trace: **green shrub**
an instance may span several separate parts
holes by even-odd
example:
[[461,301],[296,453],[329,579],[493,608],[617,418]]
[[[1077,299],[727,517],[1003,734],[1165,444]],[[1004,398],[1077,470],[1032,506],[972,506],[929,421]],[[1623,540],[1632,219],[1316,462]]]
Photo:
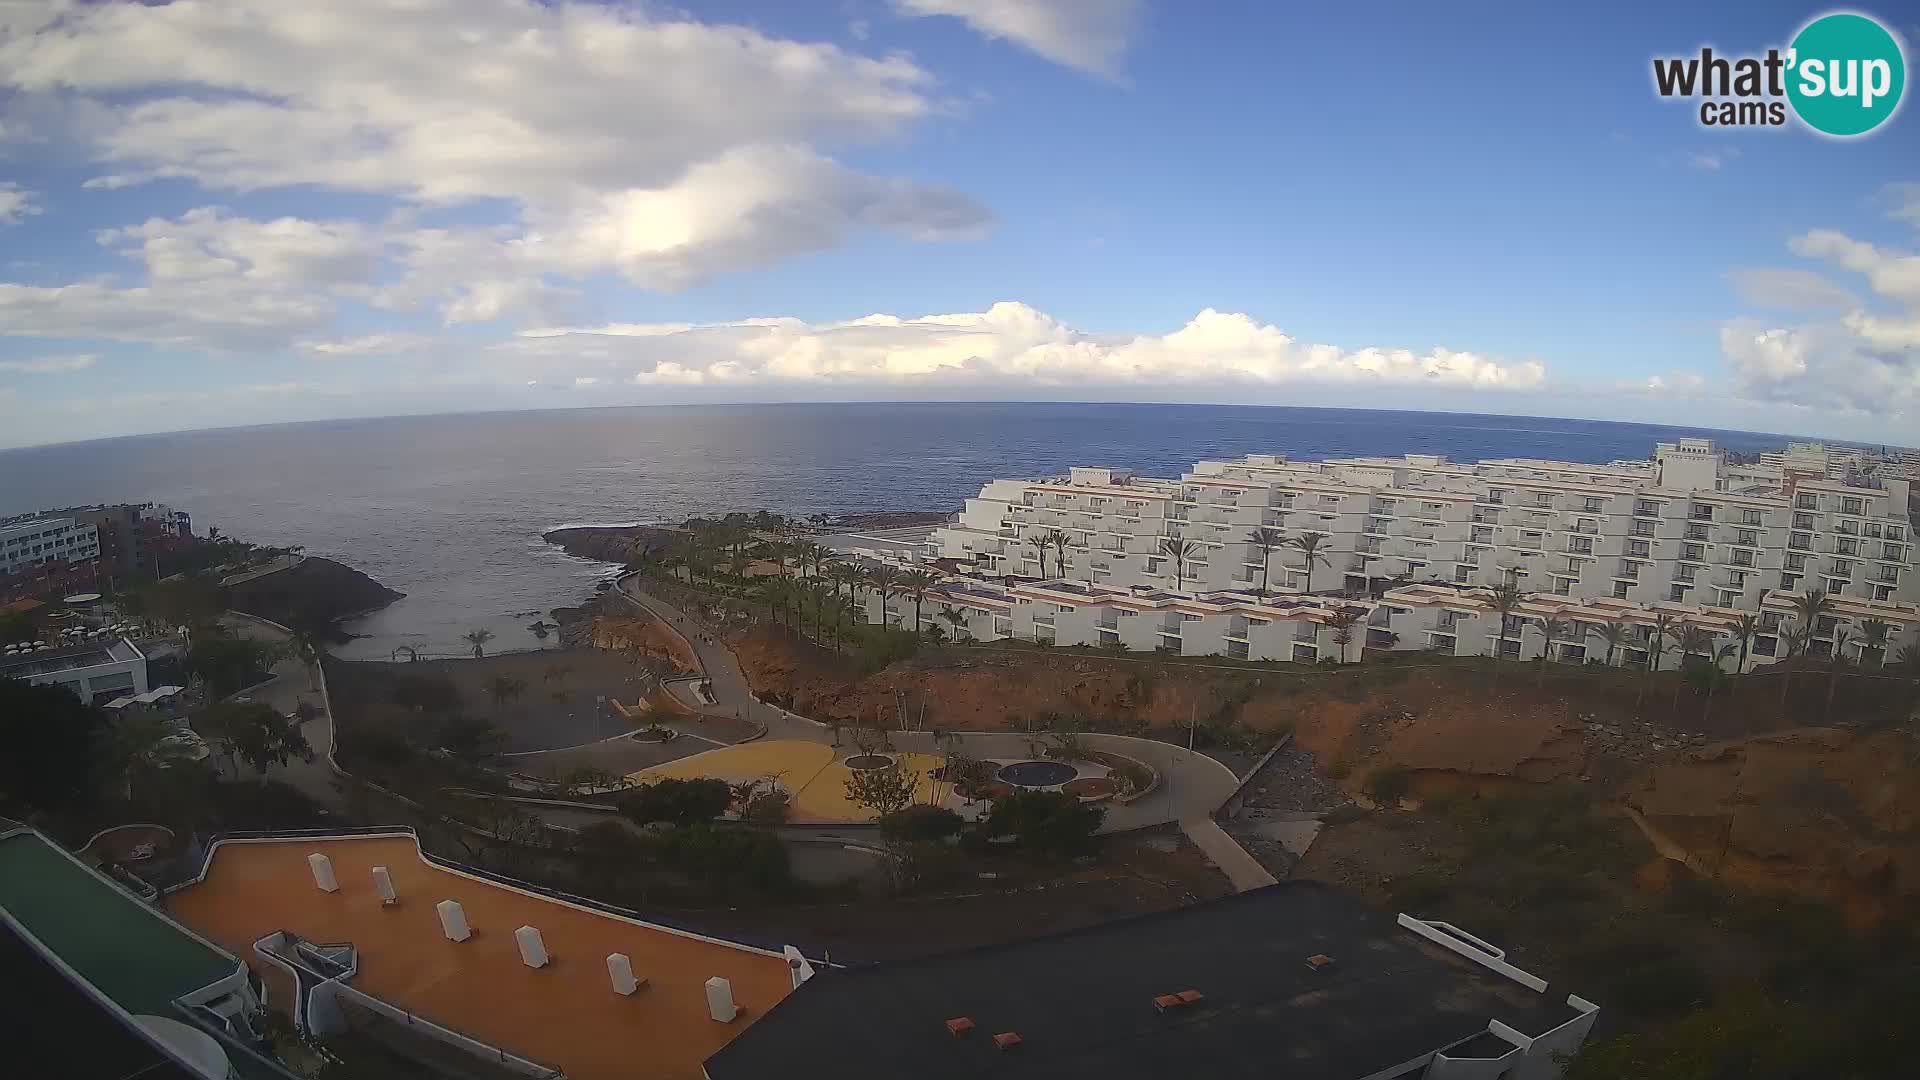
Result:
[[964,819],[954,811],[941,807],[926,805],[915,805],[885,816],[880,822],[881,831],[889,840],[911,843],[939,841],[958,833],[965,825]]
[[995,800],[986,824],[985,833],[991,836],[1017,836],[1020,849],[1042,854],[1064,857],[1086,853],[1096,847],[1096,833],[1104,819],[1104,811],[1098,806],[1083,803],[1073,795],[1049,791],[1023,791]]
[[667,778],[621,792],[614,802],[621,813],[636,823],[666,822],[685,827],[711,821],[727,812],[732,802],[732,790],[724,781],[706,778],[692,779]]
[[719,894],[744,889],[773,892],[789,885],[792,880],[786,850],[778,838],[770,832],[752,827],[698,824],[687,828],[663,832],[653,839],[655,849],[663,864],[683,872]]
[[1397,807],[1400,801],[1411,791],[1411,776],[1406,769],[1395,766],[1375,768],[1366,778],[1366,792],[1378,806],[1385,808]]

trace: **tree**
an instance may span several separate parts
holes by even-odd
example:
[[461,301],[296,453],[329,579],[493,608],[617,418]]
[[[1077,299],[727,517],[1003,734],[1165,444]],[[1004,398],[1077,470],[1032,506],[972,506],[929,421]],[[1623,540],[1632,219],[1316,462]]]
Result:
[[1829,683],[1822,714],[1822,724],[1826,723],[1830,716],[1839,673],[1849,662],[1846,652],[1847,647],[1852,643],[1852,629],[1843,623],[1836,628],[1833,634],[1832,652],[1829,658]]
[[878,822],[882,835],[892,841],[904,843],[918,843],[939,842],[960,832],[966,822],[959,814],[943,807],[927,805],[912,805],[887,815]]
[[1058,791],[1019,791],[995,801],[987,821],[986,831],[989,836],[1016,836],[1019,848],[1037,853],[1058,857],[1070,857],[1090,852],[1096,845],[1096,835],[1104,819],[1104,812],[1098,805],[1083,803],[1074,796]]
[[501,675],[491,679],[490,692],[494,700],[496,709],[504,706],[521,696],[527,686],[526,680],[506,675]]
[[1886,621],[1876,618],[1863,620],[1859,627],[1861,638],[1861,649],[1860,662],[1862,666],[1876,670],[1884,666],[1891,627]]
[[440,747],[453,757],[462,761],[476,764],[488,761],[504,751],[511,740],[484,718],[453,715],[440,718],[432,730],[433,745]]
[[1320,550],[1321,546],[1330,539],[1329,534],[1310,531],[1291,538],[1288,542],[1303,554],[1303,567],[1306,577],[1306,592],[1312,592],[1313,573],[1316,562],[1331,568],[1331,562]]
[[1028,539],[1028,544],[1036,554],[1039,566],[1039,576],[1042,580],[1047,578],[1046,569],[1046,560],[1050,544],[1043,535],[1037,535]]
[[1330,635],[1337,646],[1340,663],[1348,662],[1347,646],[1354,640],[1356,627],[1364,613],[1364,609],[1353,606],[1342,605],[1337,607],[1328,614],[1326,622],[1332,629]]
[[1603,624],[1588,625],[1588,635],[1599,637],[1606,646],[1605,666],[1612,667],[1616,654],[1620,647],[1629,640],[1631,629],[1629,625],[1618,620],[1611,620]]
[[1563,636],[1573,627],[1570,620],[1549,616],[1537,620],[1544,637],[1540,658],[1540,668],[1537,679],[1536,686],[1543,685],[1548,663],[1552,658],[1552,649],[1555,639]]
[[267,704],[229,702],[211,706],[192,718],[192,725],[204,735],[222,743],[229,752],[262,776],[270,766],[284,766],[295,757],[309,762],[315,756],[303,733],[296,717],[284,715]]
[[1641,684],[1640,693],[1636,700],[1636,716],[1644,698],[1644,694],[1660,664],[1669,635],[1673,632],[1674,620],[1672,614],[1664,610],[1655,611],[1654,621],[1649,629],[1648,646],[1648,665]]
[[[1696,656],[1706,657],[1715,671],[1708,673],[1710,693],[1712,686],[1712,676],[1717,673],[1717,663],[1714,659],[1714,638],[1710,631],[1702,627],[1680,621],[1669,631],[1681,653],[1680,665],[1684,672],[1690,658]],[[1676,711],[1680,682],[1676,680],[1675,694],[1669,710]]]
[[1288,544],[1284,530],[1271,527],[1260,527],[1251,531],[1246,538],[1247,543],[1258,548],[1262,554],[1262,576],[1257,595],[1264,598],[1269,590],[1271,557],[1274,550]]
[[1065,578],[1068,572],[1067,555],[1067,550],[1073,539],[1069,533],[1060,529],[1054,529],[1045,533],[1041,538],[1042,542],[1052,544],[1056,550],[1056,572],[1059,577]]
[[954,641],[959,642],[972,640],[966,613],[961,609],[952,605],[943,605],[937,616],[952,627],[950,634]]
[[17,802],[38,811],[61,811],[82,803],[95,789],[105,769],[112,765],[107,756],[109,733],[106,717],[62,686],[29,684],[20,680],[0,679],[0,753],[0,804]]
[[1525,598],[1516,581],[1509,580],[1492,587],[1490,599],[1498,620],[1496,630],[1494,653],[1495,663],[1492,669],[1493,686],[1497,687],[1500,667],[1499,661],[1504,657],[1504,645],[1508,632],[1508,624],[1514,611]]
[[1760,615],[1754,612],[1747,612],[1742,614],[1736,622],[1731,634],[1734,640],[1732,644],[1737,647],[1737,657],[1736,674],[1744,674],[1752,643],[1760,629]]
[[266,642],[237,636],[220,624],[208,622],[194,626],[191,632],[187,667],[191,673],[205,680],[215,697],[225,696],[246,686],[258,675],[263,675],[272,664],[274,649]]
[[879,595],[881,607],[881,624],[885,626],[888,622],[888,601],[896,590],[900,577],[900,572],[896,567],[881,565],[867,572],[867,583],[871,589]]
[[733,791],[725,781],[707,778],[684,779],[665,778],[624,791],[616,797],[615,804],[621,813],[636,823],[666,822],[683,828],[714,820],[726,813],[732,803]]
[[1194,542],[1175,536],[1162,538],[1159,543],[1159,551],[1174,561],[1176,568],[1176,591],[1184,591],[1185,564],[1200,553],[1200,547]]
[[472,646],[472,654],[474,658],[480,658],[484,656],[484,647],[494,636],[492,632],[484,628],[478,628],[465,633],[460,637]]
[[903,592],[914,600],[915,608],[915,619],[914,632],[919,633],[923,625],[923,605],[926,593],[941,583],[939,576],[925,570],[913,570],[899,576],[899,584]]
[[[1793,600],[1793,616],[1796,632],[1789,636],[1788,660],[1792,659],[1795,654],[1809,652],[1814,638],[1819,631],[1819,624],[1830,606],[1830,598],[1827,592],[1821,589],[1811,589]],[[1780,705],[1785,709],[1793,678],[1793,671],[1790,665],[1783,671]]]
[[876,819],[883,819],[912,805],[920,778],[918,773],[901,767],[897,763],[873,769],[851,770],[845,784],[845,794],[848,801],[871,812]]

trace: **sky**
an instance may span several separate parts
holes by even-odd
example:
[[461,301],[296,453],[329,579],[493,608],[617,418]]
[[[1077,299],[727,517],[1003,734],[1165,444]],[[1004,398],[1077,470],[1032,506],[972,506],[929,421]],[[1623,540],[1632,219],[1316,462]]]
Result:
[[[745,401],[978,400],[1176,401],[1435,409],[1634,420],[1920,445],[1920,118],[1910,103],[1869,136],[1839,141],[1803,128],[1703,128],[1694,104],[1655,95],[1652,57],[1782,48],[1824,5],[1288,4],[1151,0],[818,0],[663,4],[574,0],[0,0],[0,446],[287,420],[491,409]],[[1901,36],[1913,56],[1920,13],[1903,3],[1856,7]]]

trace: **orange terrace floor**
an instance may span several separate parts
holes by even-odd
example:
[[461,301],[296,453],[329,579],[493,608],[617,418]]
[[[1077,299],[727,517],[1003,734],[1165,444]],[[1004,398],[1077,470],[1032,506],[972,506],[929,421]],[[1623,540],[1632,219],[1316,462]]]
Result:
[[[233,842],[219,846],[204,881],[168,897],[170,914],[260,969],[253,942],[280,929],[318,943],[353,943],[359,954],[352,987],[523,1057],[561,1068],[572,1080],[621,1077],[701,1077],[703,1061],[790,992],[790,971],[781,957],[650,927],[438,868],[422,860],[411,836]],[[708,1016],[703,983],[716,974],[729,979],[742,1015],[729,1025]],[[523,924],[538,927],[552,960],[538,971],[522,964],[512,932]],[[628,998],[610,989],[604,957],[622,951],[646,985]],[[444,938],[434,905],[447,898],[461,903],[473,932],[462,944]],[[341,889],[323,894],[313,883],[306,857],[316,851],[329,855]],[[384,909],[373,889],[371,867],[387,866],[401,902]]]

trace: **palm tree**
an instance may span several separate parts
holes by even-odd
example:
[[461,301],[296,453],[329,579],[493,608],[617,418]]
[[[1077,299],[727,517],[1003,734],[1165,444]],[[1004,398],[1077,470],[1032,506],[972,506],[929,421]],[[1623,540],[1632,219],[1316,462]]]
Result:
[[887,602],[896,589],[901,573],[897,568],[887,565],[880,565],[867,573],[867,583],[871,589],[878,593],[881,603],[881,624],[885,626],[888,622]]
[[1628,641],[1632,628],[1627,624],[1618,620],[1612,620],[1602,624],[1588,626],[1589,635],[1599,637],[1606,645],[1605,665],[1609,667],[1613,666],[1615,656],[1619,648]]
[[971,637],[966,613],[959,608],[951,605],[943,605],[937,616],[953,627],[950,635],[956,642],[967,640]]
[[1648,636],[1648,664],[1636,702],[1636,717],[1644,698],[1644,694],[1660,664],[1674,621],[1671,613],[1663,610],[1656,612]]
[[520,696],[526,687],[525,680],[503,675],[494,678],[491,682],[490,689],[495,702],[496,709],[509,703]]
[[922,615],[923,604],[927,592],[941,584],[940,576],[924,570],[914,570],[900,576],[899,583],[903,592],[913,598],[915,605],[915,624],[913,631],[917,634],[921,632],[923,624]]
[[1323,565],[1331,566],[1330,561],[1319,550],[1322,544],[1331,538],[1327,534],[1309,531],[1292,538],[1287,542],[1303,553],[1303,559],[1306,576],[1306,592],[1312,592],[1312,583],[1313,571],[1316,561]]
[[1496,662],[1492,670],[1493,687],[1497,687],[1500,660],[1504,657],[1504,642],[1507,636],[1507,626],[1513,612],[1525,598],[1516,581],[1508,580],[1492,588],[1490,600],[1497,616],[1496,639],[1493,655]]
[[1067,549],[1073,542],[1073,538],[1066,530],[1054,529],[1043,534],[1039,539],[1042,544],[1051,544],[1056,550],[1056,575],[1064,579],[1068,574]]
[[1539,658],[1541,662],[1536,684],[1537,687],[1543,685],[1548,662],[1551,658],[1554,639],[1566,634],[1572,626],[1571,620],[1556,617],[1545,617],[1537,620],[1545,638]]
[[1920,645],[1910,644],[1900,648],[1894,655],[1893,662],[1896,668],[1914,683],[1914,691],[1904,711],[1909,717],[1920,710]]
[[[1814,636],[1818,633],[1820,621],[1830,606],[1830,597],[1824,589],[1809,589],[1806,593],[1793,600],[1794,618],[1797,630],[1789,637],[1788,660],[1798,653],[1810,652]],[[1793,671],[1790,665],[1783,671],[1780,705],[1785,709],[1793,678]]]
[[474,659],[484,657],[484,645],[494,637],[492,632],[484,628],[479,628],[462,635],[462,639],[471,645]]
[[[1679,621],[1669,631],[1680,651],[1680,667],[1683,672],[1688,659],[1696,655],[1706,657],[1711,662],[1713,658],[1713,635],[1706,628]],[[1670,715],[1677,711],[1678,696],[1684,680],[1676,680],[1673,698],[1670,707]],[[1708,675],[1710,688],[1711,680],[1718,674],[1717,668]]]
[[1731,644],[1737,648],[1738,659],[1736,673],[1743,675],[1753,639],[1758,635],[1760,628],[1760,615],[1754,612],[1742,613],[1730,633],[1734,640]]
[[[1859,627],[1861,638],[1861,651],[1860,662],[1862,666],[1877,669],[1884,666],[1888,641],[1891,629],[1890,624],[1880,619],[1875,618],[1864,620]],[[1873,654],[1873,660],[1869,662],[1869,654]]]
[[1352,606],[1339,606],[1327,615],[1326,624],[1332,628],[1331,636],[1337,647],[1339,660],[1342,664],[1347,662],[1347,647],[1353,640],[1355,627],[1364,613],[1364,609]]
[[1184,570],[1187,561],[1200,553],[1199,545],[1176,536],[1171,536],[1160,539],[1159,551],[1176,563],[1176,591],[1184,591]]
[[1843,623],[1834,630],[1832,653],[1829,660],[1829,684],[1822,715],[1823,725],[1829,719],[1836,688],[1838,675],[1843,667],[1849,663],[1846,653],[1847,646],[1852,643],[1853,630]]
[[1262,554],[1262,580],[1256,595],[1264,598],[1269,590],[1269,573],[1272,551],[1288,544],[1284,529],[1263,526],[1252,530],[1246,538],[1246,542],[1260,549]]
[[1029,546],[1036,552],[1039,565],[1039,578],[1047,579],[1046,568],[1047,553],[1050,545],[1045,533],[1030,537],[1028,541]]
[[845,585],[847,593],[846,604],[848,611],[852,610],[856,600],[856,591],[860,583],[865,580],[865,573],[860,567],[847,563],[835,563],[827,569],[827,577],[835,585],[836,597],[840,586]]

